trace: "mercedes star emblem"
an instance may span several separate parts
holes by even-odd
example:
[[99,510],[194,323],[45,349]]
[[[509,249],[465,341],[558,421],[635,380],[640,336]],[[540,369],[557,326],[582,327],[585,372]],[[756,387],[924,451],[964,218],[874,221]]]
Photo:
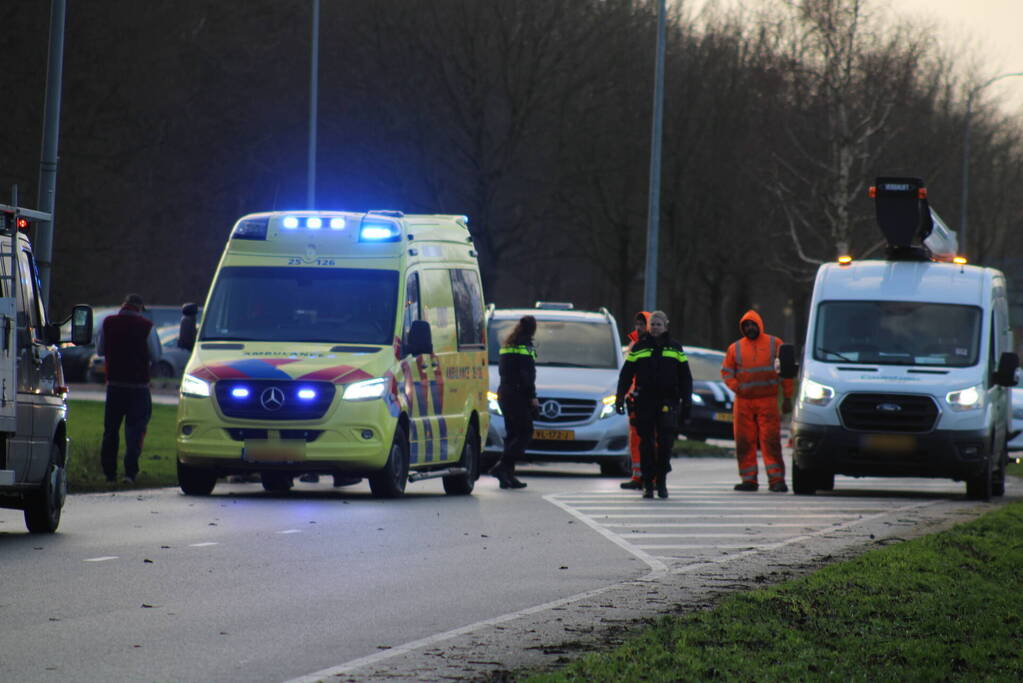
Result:
[[270,387],[262,392],[260,396],[260,403],[265,410],[270,411],[277,411],[283,406],[285,399],[284,391],[277,387]]

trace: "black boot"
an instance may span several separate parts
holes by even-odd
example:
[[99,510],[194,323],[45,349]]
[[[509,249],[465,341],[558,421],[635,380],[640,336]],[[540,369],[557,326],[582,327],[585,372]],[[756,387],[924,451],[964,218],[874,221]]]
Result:
[[643,498],[648,499],[652,499],[654,490],[654,483],[652,479],[644,479],[643,484]]
[[666,484],[666,477],[662,476],[657,479],[657,494],[659,498],[664,499],[668,498],[668,492]]
[[527,484],[518,479],[514,474],[509,474],[507,475],[509,482],[509,488],[516,489],[526,488]]
[[498,479],[500,488],[505,489],[512,488],[512,484],[510,475],[507,472],[502,463],[498,462],[495,466],[490,469],[487,473]]

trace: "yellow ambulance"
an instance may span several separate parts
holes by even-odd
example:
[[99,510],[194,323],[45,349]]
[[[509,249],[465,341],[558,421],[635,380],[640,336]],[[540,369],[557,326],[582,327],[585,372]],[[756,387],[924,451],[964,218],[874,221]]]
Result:
[[287,491],[301,474],[333,475],[337,484],[367,477],[374,497],[402,496],[407,482],[441,476],[447,494],[470,494],[479,475],[480,435],[488,432],[488,373],[482,290],[476,254],[465,216],[408,215],[395,211],[347,212],[301,211],[249,214],[235,222],[206,301],[196,344],[181,383],[176,436],[179,485],[187,495],[209,495],[220,476],[257,472],[266,491]]

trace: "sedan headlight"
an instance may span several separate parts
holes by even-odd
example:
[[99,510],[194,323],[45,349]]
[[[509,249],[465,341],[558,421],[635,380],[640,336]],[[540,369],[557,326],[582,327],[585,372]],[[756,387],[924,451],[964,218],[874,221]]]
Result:
[[978,409],[983,407],[984,388],[983,384],[979,384],[967,388],[951,392],[946,395],[946,401],[954,411],[968,411]]
[[364,401],[378,399],[384,396],[389,386],[389,380],[386,378],[377,378],[348,384],[341,399],[349,401]]
[[705,405],[705,402],[702,396],[694,392],[691,395],[692,405]]
[[490,391],[487,392],[488,410],[492,413],[501,416],[502,412],[499,405],[497,393]]
[[821,384],[807,378],[802,381],[800,389],[800,402],[822,407],[828,405],[835,395],[835,390],[831,387]]
[[183,378],[180,387],[181,396],[201,398],[209,397],[211,392],[211,384],[208,382],[192,375],[186,374]]
[[616,395],[609,395],[602,398],[601,402],[602,404],[599,419],[604,419],[616,413],[614,407],[616,399]]

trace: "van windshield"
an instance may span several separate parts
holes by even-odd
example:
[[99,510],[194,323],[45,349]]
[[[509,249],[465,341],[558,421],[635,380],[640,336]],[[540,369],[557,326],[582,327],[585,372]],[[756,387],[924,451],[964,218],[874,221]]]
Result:
[[398,272],[393,270],[287,267],[225,267],[218,275],[199,337],[200,341],[230,340],[235,341],[353,343],[388,345],[393,343],[398,290]]
[[[612,326],[603,322],[537,320],[537,329],[534,340],[537,353],[536,366],[548,366],[602,368],[617,369],[620,352]],[[497,365],[499,359],[499,352],[504,340],[514,327],[518,319],[490,320],[488,331],[488,347],[489,363]]]
[[973,306],[932,303],[880,301],[834,301],[821,303],[818,312],[814,341],[813,357],[819,361],[864,364],[921,365],[967,367],[978,363],[982,310]]

